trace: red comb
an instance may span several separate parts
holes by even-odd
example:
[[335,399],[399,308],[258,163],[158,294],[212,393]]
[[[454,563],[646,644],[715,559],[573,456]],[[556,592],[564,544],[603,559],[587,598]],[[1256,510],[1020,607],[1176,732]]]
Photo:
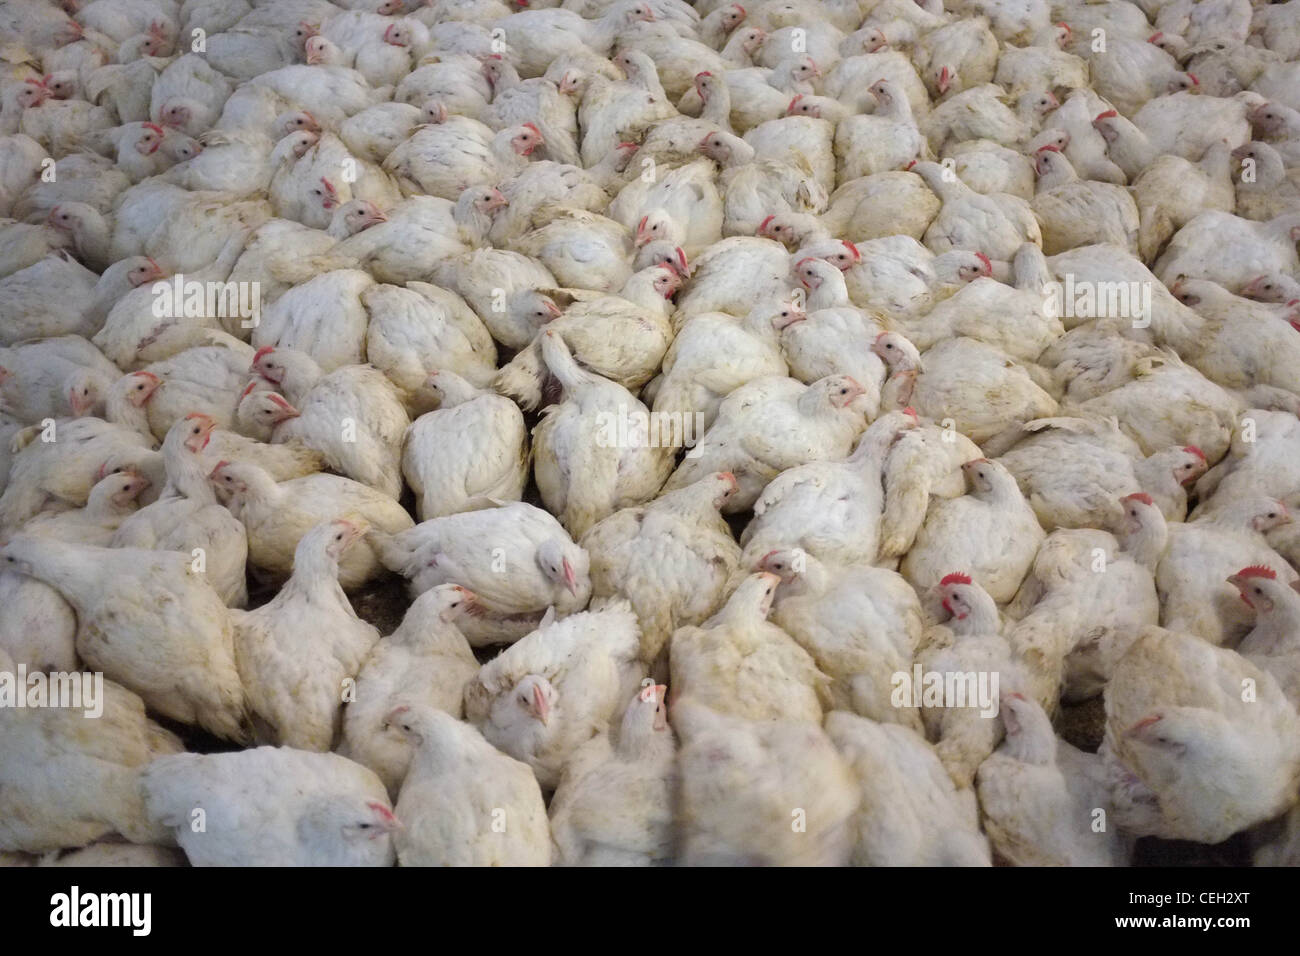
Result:
[[1187,75],[1192,81],[1194,85],[1199,85],[1199,81],[1195,75],[1189,71]]
[[908,162],[904,168],[904,171],[911,170],[913,166],[917,164],[917,159],[913,159]]
[[272,402],[283,408],[288,409],[292,407],[284,397],[276,393],[270,393],[269,397]]
[[250,393],[257,384],[256,379],[248,383],[243,390],[239,397],[241,401]]
[[1198,447],[1194,445],[1187,445],[1189,446],[1184,446],[1183,451],[1197,456],[1203,461],[1207,461],[1205,453]]
[[1136,500],[1148,505],[1154,505],[1154,502],[1152,498],[1149,494],[1142,492],[1136,492],[1122,498],[1123,501]]
[[141,125],[155,132],[161,136],[166,136],[165,131],[159,126],[151,122],[145,122]]
[[1108,118],[1118,117],[1118,113],[1117,110],[1112,109],[1110,110],[1104,111],[1096,116],[1093,122]]
[[1156,43],[1163,38],[1163,32],[1161,31],[1153,34],[1149,37],[1147,42],[1152,43]]
[[274,350],[274,346],[269,345],[259,348],[256,352],[254,358],[254,363],[261,359],[260,358]]
[[1051,151],[1059,153],[1060,152],[1060,148],[1054,144],[1046,144],[1038,148],[1038,152]]
[[1277,576],[1275,571],[1268,567],[1260,565],[1255,565],[1244,568],[1238,572],[1236,576],[1244,578],[1261,577],[1276,581]]
[[976,252],[975,255],[991,272],[991,262],[988,256],[981,252]]
[[817,261],[815,257],[807,256],[797,262],[795,268],[797,269],[801,267],[804,263],[809,262],[813,262]]
[[911,406],[907,406],[901,411],[906,415],[914,419],[918,419],[918,414],[915,409]]
[[209,415],[199,412],[193,412],[185,415],[185,420],[211,420]]
[[367,806],[381,815],[386,820],[391,821],[395,819],[390,809],[381,803],[375,802],[368,802]]
[[538,128],[534,123],[530,122],[524,122],[523,126],[532,130],[540,136],[541,136],[540,130]]
[[972,578],[967,574],[959,572],[954,572],[948,574],[941,579],[940,586],[946,586],[950,584],[963,584],[968,585],[972,584]]
[[756,232],[761,234],[765,229],[765,228],[770,221],[775,218],[775,214],[770,214],[762,220],[757,229]]
[[861,258],[860,253],[855,244],[848,240],[842,240],[843,245],[850,250],[856,260]]
[[706,70],[707,71],[701,71],[694,76],[694,80],[698,81],[702,77],[706,77],[714,75],[711,72]]

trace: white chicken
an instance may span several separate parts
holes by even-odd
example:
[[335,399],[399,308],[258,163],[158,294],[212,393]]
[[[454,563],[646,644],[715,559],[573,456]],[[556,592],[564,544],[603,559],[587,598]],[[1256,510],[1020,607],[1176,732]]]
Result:
[[1045,535],[1034,513],[1017,486],[1014,477],[999,463],[977,458],[962,465],[972,493],[965,496],[933,502],[912,548],[899,566],[902,574],[920,591],[936,586],[952,567],[966,568],[973,579],[999,604],[1011,600],[1028,571]]
[[3,567],[37,578],[55,588],[78,613],[77,653],[84,663],[135,690],[159,714],[184,723],[195,723],[226,739],[241,742],[247,739],[244,692],[234,663],[232,630],[229,616],[220,598],[187,557],[165,551],[99,548],[16,534],[0,552]]
[[626,708],[614,743],[612,733],[598,735],[575,753],[550,803],[550,825],[554,854],[561,865],[662,865],[672,858],[673,824],[673,786],[675,782],[675,738],[668,723],[665,685],[650,685],[639,691]]
[[551,859],[550,833],[541,791],[529,766],[501,752],[473,727],[437,709],[402,705],[389,714],[388,722],[412,741],[414,751],[395,808],[404,824],[393,839],[401,866],[548,866]]
[[638,690],[645,668],[639,659],[640,642],[635,614],[626,602],[615,602],[597,611],[585,611],[557,621],[549,621],[484,665],[465,689],[465,716],[494,746],[529,765],[545,791],[553,791],[566,764],[578,748],[605,729],[620,707]]
[[849,376],[830,376],[807,386],[793,379],[774,377],[758,378],[732,392],[719,406],[717,419],[670,477],[663,490],[672,491],[715,471],[729,471],[737,478],[739,489],[723,508],[726,514],[751,508],[769,481],[788,468],[811,461],[846,457],[866,421],[856,402],[865,390]]
[[458,718],[463,715],[465,685],[477,674],[479,665],[456,623],[465,615],[479,612],[476,596],[460,585],[446,584],[431,589],[415,599],[396,631],[374,644],[356,677],[356,694],[343,711],[343,738],[338,752],[375,770],[391,794],[397,794],[412,757],[412,744],[385,719],[398,704],[433,706]]
[[475,646],[514,642],[536,628],[549,608],[564,616],[583,609],[591,596],[590,557],[548,512],[526,503],[518,502],[426,520],[409,530],[386,536],[373,529],[368,537],[386,567],[408,578],[416,594],[446,583],[460,584],[475,593],[479,612],[461,620],[461,628]]
[[[278,483],[267,471],[249,462],[220,461],[208,476],[232,513],[244,524],[248,537],[249,563],[273,579],[287,579],[292,569],[294,552],[302,537],[319,523],[356,512],[374,530],[393,535],[414,525],[408,513],[392,498],[355,481],[335,475],[318,473]],[[339,583],[346,589],[355,589],[381,571],[379,560],[367,543],[345,554],[340,565]]]
[[718,473],[677,491],[664,494],[648,506],[623,509],[593,525],[579,542],[590,556],[593,600],[598,603],[609,598],[626,598],[638,615],[641,635],[641,657],[648,662],[657,662],[667,641],[679,627],[698,624],[719,609],[740,561],[740,552],[718,512],[737,487],[734,475]]
[[[148,818],[168,830],[194,866],[387,866],[395,862],[391,835],[401,826],[389,807],[382,783],[371,771],[336,754],[306,752],[287,748],[260,747],[237,752],[214,754],[177,754],[151,762],[141,781]],[[192,811],[201,806],[207,826],[193,828]]]
[[257,735],[277,745],[322,752],[332,749],[339,731],[340,710],[349,681],[354,681],[379,634],[376,629],[358,618],[338,582],[339,561],[348,548],[360,540],[366,529],[365,525],[345,518],[319,524],[298,541],[291,577],[270,602],[250,612],[233,615],[235,655]]
[[761,572],[745,577],[719,612],[698,626],[681,627],[671,637],[670,651],[672,701],[687,696],[721,713],[758,721],[799,720],[820,724],[824,708],[830,707],[829,678],[819,669],[813,657],[778,626],[767,621],[780,579],[773,573]]
[[[523,416],[516,405],[507,398],[476,387],[452,371],[433,372],[426,386],[438,399],[438,408],[419,417],[407,428],[402,451],[402,474],[416,495],[417,513],[422,521],[474,508],[485,500],[496,502],[521,500],[528,476],[529,450]],[[480,434],[492,435],[495,441],[490,448],[472,438]],[[450,452],[459,445],[462,453],[458,458]]]

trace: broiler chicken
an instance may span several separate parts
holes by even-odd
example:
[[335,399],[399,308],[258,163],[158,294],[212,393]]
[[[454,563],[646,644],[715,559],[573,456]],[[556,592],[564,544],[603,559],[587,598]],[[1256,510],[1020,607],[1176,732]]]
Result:
[[615,743],[610,733],[598,735],[575,753],[558,786],[550,806],[550,826],[554,855],[560,865],[663,865],[672,858],[673,826],[673,787],[676,781],[675,737],[668,723],[665,685],[649,685],[638,692],[624,712]]
[[[153,761],[141,776],[145,807],[150,821],[169,830],[193,866],[385,866],[394,863],[392,834],[401,826],[388,805],[383,785],[371,770],[335,754],[306,752],[289,748],[260,747],[246,751],[214,754],[177,754]],[[192,810],[203,807],[205,827],[193,828]]]
[[978,769],[977,786],[983,817],[995,854],[1016,865],[1058,865],[1124,866],[1128,863],[1129,843],[1116,829],[1097,830],[1093,825],[1099,809],[1104,814],[1111,809],[1101,760],[1057,739],[1045,712],[1035,702],[1010,694],[1001,701],[1000,715],[1007,734],[1002,744]]
[[599,610],[581,612],[557,621],[544,621],[541,627],[514,644],[486,664],[465,688],[465,717],[496,747],[531,766],[544,791],[554,791],[564,768],[579,747],[607,728],[610,720],[639,687],[645,668],[639,659],[640,642],[636,618],[627,602],[616,601]]
[[829,707],[829,679],[818,667],[813,657],[778,626],[766,621],[780,580],[776,574],[761,571],[744,579],[721,610],[700,625],[681,627],[672,636],[669,652],[673,701],[685,696],[725,714],[756,721],[797,720],[820,724],[824,708]]
[[593,525],[579,541],[591,558],[592,597],[597,603],[612,598],[626,598],[637,613],[641,635],[641,657],[650,663],[658,660],[667,641],[679,627],[698,624],[719,609],[740,560],[740,552],[718,512],[737,487],[734,475],[718,473],[677,491],[666,493],[648,506],[623,509]]
[[856,403],[864,388],[849,376],[831,376],[806,386],[793,379],[774,377],[758,378],[732,392],[719,406],[717,419],[664,485],[664,491],[673,491],[716,471],[729,471],[737,478],[739,489],[724,507],[724,514],[750,509],[767,483],[787,468],[812,461],[845,457],[866,422]]
[[[513,402],[503,396],[478,388],[449,370],[432,372],[426,386],[438,399],[438,408],[417,418],[407,429],[403,443],[402,473],[417,497],[417,513],[422,521],[473,508],[484,501],[520,501],[528,477],[529,449],[523,416]],[[494,443],[490,448],[474,439],[481,434],[493,435]],[[454,456],[451,450],[459,446],[462,454]]]
[[414,752],[394,810],[404,823],[393,839],[401,866],[549,866],[552,850],[546,812],[538,782],[528,765],[501,752],[472,726],[434,708],[402,705],[390,713],[386,721],[412,741]]
[[919,709],[891,700],[893,675],[909,671],[922,634],[922,608],[908,583],[894,572],[864,565],[850,565],[837,569],[799,550],[771,551],[757,562],[757,568],[781,578],[772,615],[774,623],[783,628],[812,656],[820,671],[831,679],[829,691],[834,708],[853,711],[883,723],[896,723],[921,731]]
[[[1106,769],[1116,823],[1132,834],[1216,843],[1245,828],[1285,812],[1295,801],[1294,783],[1300,768],[1296,713],[1273,677],[1235,652],[1180,633],[1151,627],[1121,660],[1106,692],[1106,733],[1100,752]],[[1243,681],[1251,684],[1255,691],[1245,700]]]
[[[272,578],[286,579],[292,570],[294,553],[301,538],[318,523],[355,512],[374,529],[390,535],[412,528],[414,521],[394,499],[355,481],[335,475],[318,473],[281,482],[253,463],[221,461],[208,476],[232,513],[244,524],[248,537],[249,563]],[[379,560],[368,544],[350,549],[340,564],[339,583],[346,589],[355,589],[381,571]]]
[[827,716],[825,730],[857,779],[863,798],[851,823],[855,841],[850,863],[862,866],[987,866],[991,864],[988,842],[979,829],[977,812],[971,790],[958,790],[922,735],[896,724],[879,723],[839,709]]
[[461,620],[461,628],[475,646],[512,642],[534,630],[551,607],[562,617],[583,609],[591,597],[590,560],[586,550],[576,545],[556,519],[547,512],[527,503],[517,502],[427,520],[412,528],[386,537],[373,529],[368,539],[386,567],[408,578],[416,594],[446,583],[457,583],[474,591],[479,612]]
[[559,404],[549,406],[534,431],[534,472],[543,502],[558,516],[568,532],[578,538],[593,525],[620,508],[640,504],[652,497],[663,485],[672,466],[672,442],[663,442],[652,431],[648,409],[618,383],[587,371],[578,364],[558,331],[549,329],[540,335],[540,353],[550,374],[558,381],[564,396]]
[[195,571],[188,556],[140,549],[108,549],[16,534],[0,552],[4,567],[36,578],[55,588],[76,609],[78,620],[77,653],[86,664],[133,689],[159,714],[184,723],[194,723],[226,739],[241,742],[248,740],[244,693],[234,662],[232,627],[224,604],[200,571]]
[[397,630],[374,644],[356,676],[356,695],[343,711],[343,737],[338,751],[375,771],[392,795],[398,792],[412,757],[412,744],[385,718],[400,704],[434,707],[458,718],[464,714],[464,687],[477,673],[479,665],[456,622],[479,611],[475,594],[458,585],[446,584],[431,589],[415,599]]
[[[862,798],[850,768],[818,724],[804,720],[752,720],[717,712],[691,698],[683,698],[671,708],[672,723],[681,740],[678,762],[679,785],[676,818],[683,844],[680,858],[685,865],[708,866],[733,865],[845,865],[854,849],[853,816]],[[716,793],[736,794],[735,800],[718,801]]]
[[901,573],[920,591],[936,586],[954,565],[965,569],[999,603],[1010,601],[1027,573],[1045,535],[1034,513],[1017,486],[1014,477],[999,463],[977,458],[962,465],[970,488],[970,495],[933,502],[911,550],[900,566]]
[[[143,843],[162,842],[167,834],[147,814],[141,788],[141,772],[154,758],[182,751],[180,739],[147,717],[143,700],[113,681],[104,681],[93,731],[87,725],[88,712],[67,708],[4,708],[0,713],[0,766],[7,782],[1,805],[4,811],[0,824],[0,849],[36,852],[84,845],[111,833]],[[0,648],[0,672],[14,673],[14,661]]]
[[377,629],[359,619],[338,583],[339,560],[348,548],[360,540],[366,529],[364,524],[344,518],[319,524],[301,538],[295,551],[293,571],[288,581],[270,602],[252,611],[233,615],[235,656],[257,735],[276,745],[321,752],[331,750],[338,735],[344,687],[354,679],[379,636]]

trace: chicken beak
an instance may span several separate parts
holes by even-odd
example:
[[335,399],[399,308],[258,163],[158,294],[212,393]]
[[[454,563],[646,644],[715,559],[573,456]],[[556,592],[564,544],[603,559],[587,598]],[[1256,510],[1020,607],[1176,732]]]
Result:
[[780,331],[807,320],[807,314],[800,310],[791,309],[789,315],[778,318],[774,325]]
[[532,708],[533,716],[537,719],[545,726],[549,724],[550,709],[550,705],[541,687],[533,686]]
[[195,454],[200,453],[206,446],[210,440],[212,430],[216,426],[210,422],[203,426],[203,428],[199,435],[194,436],[186,440],[185,447]]
[[363,538],[370,528],[369,523],[358,517],[346,519],[342,522],[345,526],[345,536],[338,549],[340,554],[344,553],[354,544]]
[[1143,718],[1126,730],[1123,735],[1128,738],[1134,738],[1139,736],[1147,729],[1162,719],[1160,715],[1154,715]]
[[653,723],[653,729],[657,731],[666,730],[668,726],[666,700],[667,686],[662,684],[653,686],[653,696],[657,703]]

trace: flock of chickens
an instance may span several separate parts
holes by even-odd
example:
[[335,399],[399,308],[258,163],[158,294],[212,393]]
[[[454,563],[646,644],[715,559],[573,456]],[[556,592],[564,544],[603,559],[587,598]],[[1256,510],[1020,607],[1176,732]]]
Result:
[[[62,707],[0,707],[0,850],[9,864],[442,865],[1126,865],[1140,836],[1215,844],[1245,831],[1256,863],[1300,863],[1300,532],[1289,511],[1300,500],[1300,1],[1199,0],[514,0],[6,0],[0,10],[0,469],[0,676],[102,672],[102,717]],[[384,635],[352,603],[396,581],[408,590],[399,627]],[[1058,736],[1062,713],[1092,704],[1105,726],[1080,748]]]

